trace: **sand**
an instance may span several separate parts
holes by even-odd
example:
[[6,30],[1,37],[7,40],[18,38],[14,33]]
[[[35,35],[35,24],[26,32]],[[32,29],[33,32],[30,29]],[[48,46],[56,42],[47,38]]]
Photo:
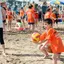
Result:
[[[50,55],[50,59],[43,59],[44,55],[39,49],[38,46],[38,44],[34,44],[31,40],[31,34],[33,33],[22,32],[22,30],[19,34],[19,32],[5,32],[4,35],[5,44],[6,50],[6,55],[7,53],[6,57],[3,56],[1,52],[0,53],[0,64],[53,64],[52,58],[53,54],[49,53]],[[58,61],[58,64],[64,64],[64,53],[62,53],[61,56],[61,61]],[[58,32],[59,32],[61,36],[63,41],[64,41],[64,30],[58,30]],[[0,49],[1,50],[2,50],[1,46]],[[60,25],[61,27],[63,26],[61,25]]]

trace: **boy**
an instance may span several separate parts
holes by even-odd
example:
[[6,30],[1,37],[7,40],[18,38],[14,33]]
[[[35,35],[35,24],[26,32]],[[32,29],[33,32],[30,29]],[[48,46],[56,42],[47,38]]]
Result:
[[33,32],[35,28],[34,24],[35,24],[34,12],[32,8],[34,6],[30,5],[28,10],[27,13],[27,19],[29,26],[29,31],[31,28]]
[[[47,58],[49,56],[47,52],[48,47],[50,47],[50,48],[52,51],[54,55],[53,58],[54,64],[57,64],[57,60],[59,59],[61,51],[62,52],[64,52],[64,46],[61,39],[58,34],[57,32],[53,27],[53,23],[51,19],[45,19],[44,26],[46,30],[45,29],[45,33],[44,31],[43,33],[40,37],[40,43],[42,43],[39,48],[45,55],[44,59],[45,58]],[[44,41],[45,43],[43,46]]]

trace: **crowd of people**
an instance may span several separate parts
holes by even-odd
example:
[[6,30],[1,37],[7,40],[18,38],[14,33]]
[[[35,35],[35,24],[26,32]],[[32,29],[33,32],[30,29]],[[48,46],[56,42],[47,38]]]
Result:
[[[30,31],[34,32],[35,31],[35,27],[36,29],[38,25],[38,22],[42,22],[43,28],[45,28],[46,29],[44,33],[45,34],[42,34],[40,39],[42,40],[40,42],[44,41],[43,40],[47,41],[47,45],[46,43],[43,47],[43,45],[39,45],[41,46],[39,47],[42,52],[43,50],[45,54],[45,58],[48,57],[48,52],[47,54],[46,49],[45,45],[46,47],[49,43],[51,46],[51,48],[54,54],[53,60],[54,58],[54,64],[57,64],[57,57],[58,59],[62,51],[63,52],[64,52],[63,48],[64,50],[63,45],[61,39],[58,35],[56,31],[54,30],[52,26],[54,26],[56,22],[56,26],[58,27],[58,22],[60,22],[60,20],[64,21],[64,17],[63,13],[62,16],[59,12],[59,8],[53,9],[53,6],[47,6],[45,1],[43,4],[43,5],[39,10],[39,11],[35,9],[35,8],[34,4],[29,4],[28,8],[26,9],[28,10],[24,10],[24,9],[22,6],[21,8],[18,14],[17,14],[9,8],[7,8],[7,6],[5,2],[0,2],[0,41],[4,50],[3,53],[5,56],[5,47],[3,37],[3,31],[7,31],[12,31],[12,25],[13,21],[15,21],[15,25],[14,29],[17,31],[22,31],[28,29],[28,31]],[[28,24],[26,28],[26,22],[27,20],[27,24]],[[6,29],[6,22],[7,24],[7,30]],[[53,37],[53,42],[52,40]],[[54,44],[57,43],[59,44]]]
[[[35,28],[32,24],[29,25],[29,20],[28,19],[28,18],[30,14],[28,12],[31,12],[31,16],[33,13],[33,18],[31,18],[32,20],[31,19],[30,22],[32,21],[34,23],[35,21],[36,26],[38,21],[42,21],[43,23],[44,19],[49,18],[51,18],[53,20],[53,24],[57,23],[56,24],[57,28],[58,26],[58,22],[64,21],[63,10],[61,15],[59,12],[59,8],[57,6],[54,10],[54,7],[50,5],[49,7],[45,1],[42,6],[38,7],[40,6],[37,7],[38,9],[35,8],[35,4],[29,4],[27,8],[26,6],[26,10],[25,7],[21,7],[18,11],[18,13],[16,13],[16,11],[11,10],[11,8],[10,7],[6,8],[3,3],[4,8],[3,6],[3,11],[5,14],[6,18],[5,17],[6,21],[4,19],[4,24],[3,22],[4,28],[4,32],[5,30],[5,24],[7,20],[8,24],[7,22],[8,26],[8,30],[12,29],[11,28],[11,24],[12,25],[14,19],[16,22],[17,19],[21,20],[22,24],[23,22],[23,27],[26,28],[25,26],[25,22],[26,20],[29,26],[30,26],[31,25],[32,25],[32,28]],[[30,10],[31,10],[32,11],[30,11]],[[5,12],[6,12],[7,13],[5,13]]]

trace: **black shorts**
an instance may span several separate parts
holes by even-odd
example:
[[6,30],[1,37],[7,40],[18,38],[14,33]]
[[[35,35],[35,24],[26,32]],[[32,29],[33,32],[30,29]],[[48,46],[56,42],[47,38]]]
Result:
[[57,20],[59,19],[55,20],[55,23],[58,24],[59,20]]
[[0,43],[3,44],[4,44],[3,33],[3,28],[0,28]]
[[30,25],[34,25],[36,23],[27,23]]
[[3,23],[6,23],[6,20],[3,20]]

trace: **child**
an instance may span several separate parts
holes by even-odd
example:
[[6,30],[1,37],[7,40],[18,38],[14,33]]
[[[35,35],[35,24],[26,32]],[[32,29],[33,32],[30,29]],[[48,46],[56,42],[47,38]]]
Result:
[[50,8],[48,8],[44,16],[44,19],[50,18],[51,13],[52,13]]
[[29,31],[31,29],[33,32],[35,28],[34,25],[35,23],[34,12],[32,8],[34,6],[30,5],[28,10],[27,13],[27,19],[29,26]]
[[55,22],[54,21],[56,20],[56,16],[54,12],[54,10],[53,10],[50,16],[50,19],[52,19],[54,25]]
[[[47,18],[51,19],[51,15],[52,13],[51,8],[48,8],[44,16],[44,19],[49,19]],[[43,25],[43,30],[44,28],[44,27]],[[43,24],[44,25],[44,21]]]
[[38,13],[39,12],[35,11],[35,22],[37,28],[38,18]]
[[[46,30],[45,31],[40,37],[40,43],[42,43],[39,48],[45,55],[44,59],[45,58],[47,58],[49,56],[47,52],[48,47],[50,46],[51,49],[54,55],[53,57],[54,63],[55,64],[57,64],[57,60],[59,59],[61,51],[62,52],[64,52],[64,47],[62,43],[62,41],[57,32],[54,28],[53,30],[53,24],[51,19],[46,19],[44,23],[44,26]],[[47,42],[45,43],[44,44],[43,46],[43,41],[44,42]]]
[[54,12],[54,13],[56,17],[55,21],[53,21],[57,24],[56,25],[58,29],[58,23],[60,18],[61,20],[61,15],[59,13],[59,9],[57,7]]
[[24,28],[25,28],[25,24],[24,20],[25,16],[25,13],[23,8],[21,8],[20,12],[20,16],[21,20],[23,23]]
[[8,29],[10,32],[11,28],[11,24],[13,19],[13,14],[10,8],[9,7],[7,11],[7,15],[8,25]]
[[38,12],[38,14],[39,18],[38,18],[41,23],[42,19],[42,13],[41,8]]
[[15,29],[19,31],[24,30],[22,26],[22,23],[20,19],[17,19],[17,23],[16,24]]

